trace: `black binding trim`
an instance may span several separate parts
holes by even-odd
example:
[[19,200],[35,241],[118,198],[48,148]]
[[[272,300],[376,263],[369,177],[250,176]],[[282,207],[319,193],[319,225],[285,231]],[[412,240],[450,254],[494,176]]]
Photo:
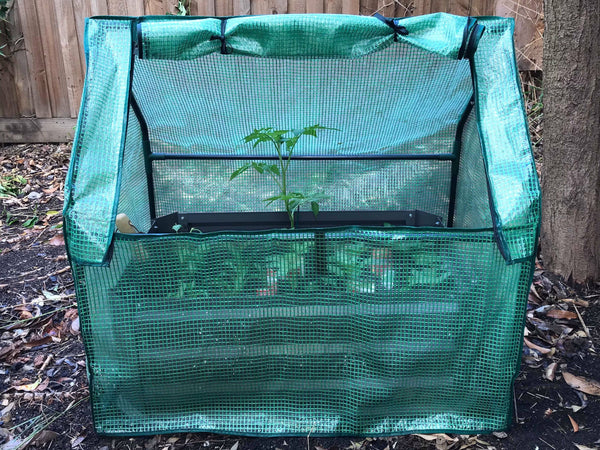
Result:
[[228,54],[229,52],[227,48],[225,34],[226,28],[227,18],[220,18],[221,22],[220,35],[218,36],[213,36],[209,39],[212,40],[220,40],[221,44],[221,54]]
[[138,58],[141,59],[143,58],[143,49],[142,28],[141,23],[138,19],[136,29],[136,45],[135,43]]
[[409,33],[406,27],[402,26],[397,23],[396,19],[391,18],[387,18],[382,15],[376,12],[373,16],[387,25],[394,31],[394,42],[398,42],[398,34],[406,37]]
[[458,54],[458,60],[465,58],[465,52],[467,48],[469,40],[470,35],[472,30],[476,25],[477,21],[474,17],[469,16],[465,25],[462,42]]
[[470,35],[469,41],[465,50],[465,58],[469,59],[473,58],[473,57],[478,46],[479,41],[485,29],[485,26],[476,24],[473,30]]

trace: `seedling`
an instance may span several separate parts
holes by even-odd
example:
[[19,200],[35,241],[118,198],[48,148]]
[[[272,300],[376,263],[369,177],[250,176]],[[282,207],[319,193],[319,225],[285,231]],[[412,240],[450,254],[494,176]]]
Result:
[[22,189],[27,183],[27,179],[17,174],[12,173],[3,175],[0,179],[0,198],[17,197],[22,193]]
[[263,142],[271,142],[276,150],[278,158],[278,164],[250,162],[243,165],[234,171],[230,177],[230,181],[234,179],[249,169],[253,169],[260,174],[267,174],[273,179],[279,189],[280,194],[263,200],[269,205],[278,200],[283,203],[290,222],[290,228],[294,229],[294,211],[302,205],[309,204],[313,213],[316,217],[319,212],[319,201],[328,198],[323,193],[288,192],[288,171],[295,146],[303,135],[317,137],[317,130],[340,130],[321,126],[317,124],[298,130],[277,130],[272,127],[257,129],[243,139],[247,143],[253,142],[253,148]]

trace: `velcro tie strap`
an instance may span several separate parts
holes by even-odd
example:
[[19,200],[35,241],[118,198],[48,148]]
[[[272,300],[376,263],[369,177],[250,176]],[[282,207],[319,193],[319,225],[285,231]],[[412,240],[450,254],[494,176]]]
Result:
[[478,24],[476,19],[473,17],[468,17],[464,30],[462,43],[458,53],[458,59],[469,59],[473,57],[477,47],[480,38],[485,29],[483,25]]
[[221,42],[221,54],[227,54],[229,53],[227,49],[225,37],[226,24],[227,20],[228,19],[224,18],[222,19],[221,20],[221,32],[220,36],[213,36],[209,39],[212,40],[220,40]]
[[373,16],[381,21],[393,29],[394,33],[394,42],[398,42],[398,34],[405,36],[409,34],[408,30],[403,26],[398,24],[396,19],[391,18],[387,18],[376,12]]

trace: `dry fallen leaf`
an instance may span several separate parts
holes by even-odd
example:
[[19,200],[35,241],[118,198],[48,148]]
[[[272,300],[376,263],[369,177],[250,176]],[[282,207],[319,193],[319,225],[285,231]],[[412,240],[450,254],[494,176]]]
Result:
[[64,246],[65,244],[64,237],[62,233],[59,233],[50,239],[48,243],[53,246]]
[[28,348],[33,348],[39,346],[46,345],[53,342],[53,340],[52,336],[44,336],[46,337],[35,339],[33,339],[23,345]]
[[85,435],[80,435],[71,439],[71,448],[76,448],[85,440],[87,436]]
[[434,441],[440,438],[450,442],[457,442],[459,438],[452,438],[446,434],[441,434],[437,433],[439,434],[413,434],[416,436],[428,441]]
[[596,447],[589,447],[581,444],[573,443],[578,449],[579,450],[598,450],[598,448]]
[[549,364],[545,371],[544,375],[544,379],[545,378],[551,381],[554,381],[556,370],[558,366],[557,362],[552,362],[554,363]]
[[49,378],[46,378],[45,380],[40,383],[39,384],[36,388],[35,391],[40,392],[45,390],[48,386],[50,381]]
[[25,391],[29,392],[33,391],[39,386],[41,382],[41,378],[40,378],[33,383],[24,385],[17,386],[14,386],[15,389],[21,391]]
[[79,317],[77,317],[72,321],[71,325],[71,329],[72,333],[76,334],[79,333],[80,327],[80,321]]
[[562,374],[565,381],[568,384],[573,388],[590,395],[600,396],[600,383],[595,380],[583,377],[579,377],[572,374],[568,372],[563,371]]
[[555,350],[554,348],[548,348],[542,347],[533,343],[526,338],[524,338],[524,341],[527,346],[528,347],[537,351],[542,354],[546,355],[550,355],[554,354]]
[[571,311],[567,311],[559,309],[552,309],[546,313],[546,316],[551,318],[558,319],[569,319],[567,320],[577,319],[577,315]]
[[576,299],[567,298],[566,299],[562,299],[561,302],[569,303],[584,307],[589,307],[589,302],[585,300],[574,298]]
[[231,448],[230,450],[237,450],[239,446],[239,441],[237,441]]
[[57,437],[60,436],[56,432],[49,430],[43,430],[38,434],[37,434],[35,438],[31,441],[31,445],[36,446],[41,446],[51,441]]
[[568,417],[570,421],[574,432],[578,432],[579,431],[579,427],[576,421],[569,415],[568,416]]

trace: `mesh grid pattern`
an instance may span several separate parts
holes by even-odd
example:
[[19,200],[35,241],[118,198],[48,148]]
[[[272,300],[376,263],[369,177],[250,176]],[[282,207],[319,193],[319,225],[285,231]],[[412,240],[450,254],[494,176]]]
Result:
[[[517,87],[511,21],[497,18],[480,18],[486,28],[473,61],[457,60],[468,19],[444,14],[402,19],[410,34],[395,42],[392,28],[373,18],[320,15],[232,18],[223,26],[228,54],[220,54],[221,21],[214,18],[91,18],[86,25],[88,72],[65,198],[65,237],[74,272],[89,374],[95,428],[106,434],[144,434],[183,431],[214,431],[249,434],[373,435],[439,431],[473,433],[502,429],[510,424],[512,383],[518,367],[526,303],[539,217],[539,191]],[[250,172],[228,182],[240,160],[156,159],[150,163],[154,188],[149,189],[144,151],[160,156],[221,154],[231,157],[272,154],[272,147],[243,145],[241,139],[256,127],[299,128],[317,123],[340,129],[301,139],[295,154],[304,156],[327,155],[345,158],[333,161],[293,160],[289,176],[292,189],[321,192],[330,197],[320,203],[323,211],[389,211],[418,209],[447,219],[454,206],[454,228],[360,227],[270,231],[123,235],[113,230],[116,213],[126,213],[139,230],[150,229],[153,207],[158,214],[269,211],[262,199],[276,193],[266,179]],[[450,155],[452,160],[349,160],[353,156]],[[475,98],[475,108],[464,118],[470,96]],[[140,115],[129,97],[130,90],[139,105]]]
[[66,182],[64,215],[65,228],[70,236],[69,249],[71,258],[96,263],[104,261],[112,235],[114,219],[116,212],[115,203],[118,197],[118,176],[120,172],[121,150],[125,134],[129,76],[132,23],[125,20],[109,21],[87,21],[86,26],[88,67],[71,162]]
[[492,226],[486,177],[481,146],[479,140],[476,118],[476,112],[472,110],[464,126],[462,136],[462,145],[457,183],[456,210],[454,226],[458,228],[488,228]]
[[[250,144],[243,145],[243,138],[255,128],[268,127],[293,130],[317,123],[341,130],[322,133],[318,139],[302,139],[296,148],[296,154],[384,154],[388,153],[451,154],[458,121],[473,91],[468,62],[454,60],[426,52],[408,44],[399,44],[357,59],[292,59],[256,58],[240,55],[223,55],[215,53],[189,61],[143,59],[135,61],[133,91],[147,120],[152,151],[174,153],[270,154],[274,151],[265,143],[253,150]],[[165,96],[155,96],[159,89],[170,93]]]
[[[324,232],[324,248],[312,232],[127,237],[117,235],[111,267],[76,267],[82,322],[87,341],[95,424],[102,433],[149,433],[179,430],[215,430],[259,434],[384,434],[422,430],[486,430],[507,427],[512,382],[521,336],[513,331],[521,326],[531,264],[505,265],[490,232],[387,231],[347,229]],[[315,275],[316,259],[325,259],[325,272]]]
[[[438,215],[443,218],[447,218],[449,198],[451,162],[426,160],[412,161],[342,161],[294,161],[289,170],[290,190],[305,192],[321,192],[329,197],[319,203],[322,210],[412,210],[417,209]],[[280,201],[267,206],[263,200],[279,193],[272,179],[253,172],[247,172],[230,183],[229,176],[244,161],[196,161],[172,160],[154,162],[157,214],[161,216],[174,212],[201,212],[272,211],[283,210]]]
[[539,221],[541,210],[539,183],[534,163],[523,104],[522,92],[520,88],[512,36],[514,27],[514,19],[485,18],[481,21],[486,27],[486,32],[481,40],[474,58],[476,78],[478,89],[478,111],[484,150],[494,205],[500,220],[508,250],[513,260],[529,257],[534,251],[539,230]]
[[124,152],[122,166],[122,174],[118,207],[118,211],[126,211],[131,222],[138,230],[145,231],[150,229],[151,222],[148,198],[148,185],[145,171],[142,141],[142,133],[139,122],[130,107],[129,114],[129,120],[124,148]]

